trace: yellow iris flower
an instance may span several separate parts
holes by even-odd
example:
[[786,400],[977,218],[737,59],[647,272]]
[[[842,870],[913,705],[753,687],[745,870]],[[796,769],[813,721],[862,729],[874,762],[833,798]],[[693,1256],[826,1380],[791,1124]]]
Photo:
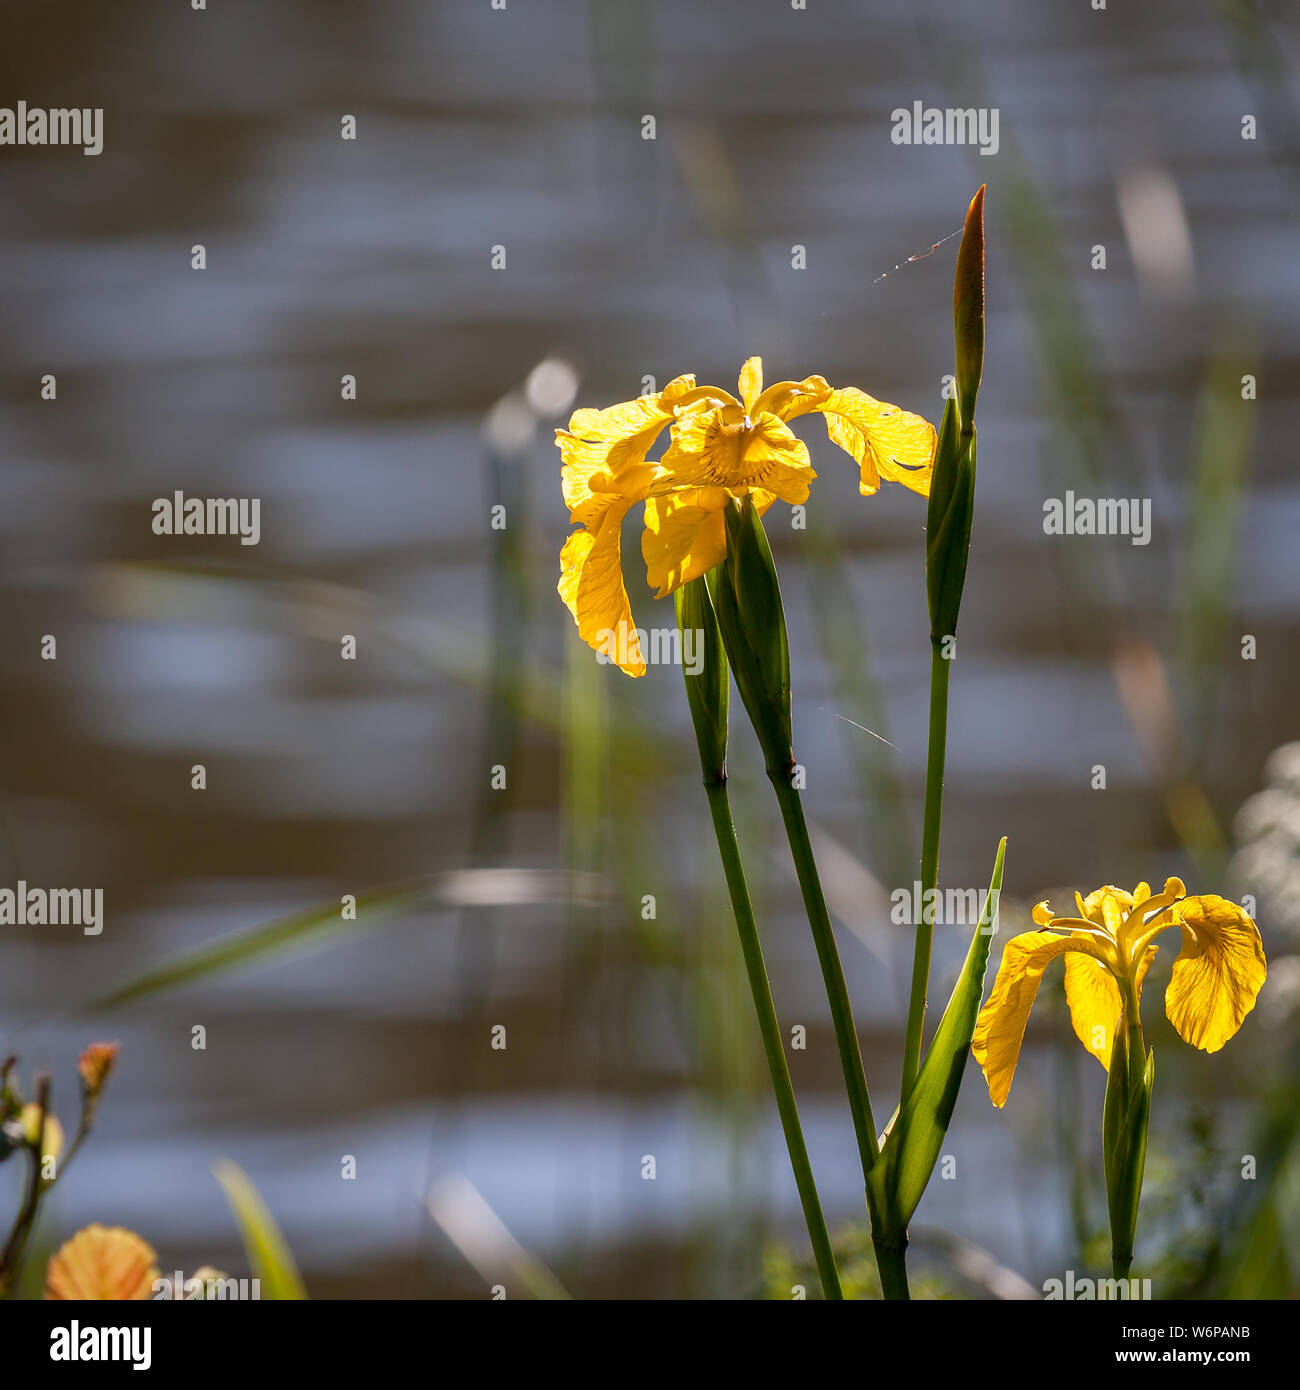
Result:
[[1267,974],[1261,937],[1254,922],[1239,905],[1214,895],[1187,897],[1183,882],[1170,877],[1162,893],[1152,896],[1148,883],[1139,883],[1132,894],[1108,885],[1083,898],[1076,893],[1079,917],[1054,917],[1046,901],[1033,908],[1033,921],[1044,929],[1021,934],[1008,941],[990,999],[978,1018],[971,1051],[984,1071],[993,1103],[1000,1108],[1007,1099],[1027,1022],[1045,967],[1056,956],[1065,954],[1065,990],[1074,1030],[1086,1049],[1108,1068],[1115,1031],[1127,1026],[1129,1009],[1136,1015],[1144,979],[1158,948],[1152,941],[1162,931],[1178,926],[1183,941],[1166,993],[1166,1015],[1183,1040],[1210,1053],[1218,1050],[1235,1034],[1252,1008]]
[[[571,522],[580,526],[562,547],[559,593],[575,618],[582,638],[633,677],[645,674],[645,665],[622,576],[620,527],[629,509],[645,503],[642,548],[649,583],[661,598],[721,563],[726,551],[724,510],[730,498],[752,494],[761,514],[778,498],[793,505],[805,502],[815,475],[806,446],[790,430],[788,421],[811,412],[825,416],[829,439],[854,457],[860,468],[860,493],[876,493],[882,477],[929,495],[936,431],[927,421],[851,387],[834,389],[820,375],[763,387],[761,358],[751,357],[740,370],[738,398],[717,387],[696,385],[694,376],[678,376],[660,392],[602,409],[579,409],[556,438],[562,457],[562,487]],[[670,446],[657,463],[645,457],[666,427],[670,429]]]

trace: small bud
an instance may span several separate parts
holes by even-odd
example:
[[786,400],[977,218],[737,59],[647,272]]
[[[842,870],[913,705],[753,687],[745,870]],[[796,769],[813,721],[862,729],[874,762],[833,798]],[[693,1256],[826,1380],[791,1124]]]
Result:
[[120,1045],[113,1043],[92,1043],[85,1048],[78,1060],[78,1073],[86,1099],[96,1099],[114,1068]]
[[14,1115],[0,1123],[0,1162],[4,1161],[15,1151],[21,1148],[27,1142],[22,1120],[20,1115]]
[[[183,1282],[187,1285],[191,1285],[196,1280],[202,1288],[204,1298],[211,1298],[214,1294],[214,1286],[219,1285],[230,1279],[230,1275],[210,1265],[204,1265],[197,1269],[189,1279]],[[183,1291],[175,1297],[183,1297]]]
[[[45,1112],[43,1128],[39,1136],[41,1140],[40,1148],[42,1160],[58,1157],[63,1148],[64,1136],[62,1125],[54,1114]],[[38,1127],[41,1123],[41,1106],[33,1102],[24,1106],[21,1115],[24,1137],[28,1145],[36,1145],[38,1138]]]
[[985,246],[983,210],[985,187],[981,186],[970,203],[957,259],[954,287],[954,322],[956,345],[956,374],[959,408],[964,432],[969,432],[973,424],[976,398],[981,379],[985,339]]
[[727,556],[719,570],[715,595],[717,618],[724,645],[741,697],[764,751],[769,775],[785,777],[792,765],[789,652],[779,583],[763,524],[748,494],[739,504],[726,507]]
[[981,379],[984,347],[984,273],[983,186],[970,204],[958,257],[954,283],[954,315],[956,400],[948,398],[937,436],[935,458],[927,515],[927,584],[933,644],[955,634],[965,580],[973,516],[976,462],[975,402]]

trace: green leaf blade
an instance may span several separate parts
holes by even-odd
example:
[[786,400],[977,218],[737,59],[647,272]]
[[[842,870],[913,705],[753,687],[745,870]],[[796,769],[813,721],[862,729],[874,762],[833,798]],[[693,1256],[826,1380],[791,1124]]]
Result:
[[874,1208],[891,1229],[903,1231],[919,1203],[937,1161],[955,1105],[983,995],[983,984],[996,922],[997,905],[1002,886],[1006,838],[999,843],[985,904],[965,961],[908,1100],[891,1121],[885,1145],[870,1175]]
[[185,986],[282,955],[339,934],[375,926],[399,910],[430,899],[430,884],[407,884],[357,895],[355,919],[344,919],[337,899],[279,918],[268,924],[233,933],[193,949],[123,984],[87,1006],[90,1012],[102,1012],[149,996]]
[[213,1163],[212,1170],[228,1201],[239,1227],[253,1276],[259,1279],[262,1299],[276,1301],[302,1301],[307,1299],[306,1291],[286,1241],[254,1185],[240,1166],[230,1160],[220,1159]]

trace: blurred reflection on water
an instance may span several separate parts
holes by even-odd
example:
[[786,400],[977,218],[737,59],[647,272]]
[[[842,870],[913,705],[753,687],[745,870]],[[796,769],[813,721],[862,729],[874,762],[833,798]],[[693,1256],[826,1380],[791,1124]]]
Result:
[[[1173,675],[1175,704],[1210,691],[1193,770],[1221,827],[1257,784],[1267,751],[1295,736],[1297,312],[1294,82],[1249,64],[1211,6],[1153,5],[1141,16],[1019,4],[886,6],[486,5],[221,4],[202,14],[136,4],[20,6],[0,93],[106,108],[105,154],[5,149],[0,231],[2,768],[12,824],[9,879],[103,885],[110,916],[100,939],[5,928],[0,1043],[53,1066],[66,1105],[77,1047],[104,1033],[126,1044],[98,1134],[57,1215],[135,1225],[173,1262],[238,1261],[209,1159],[228,1153],[258,1181],[317,1290],[366,1294],[478,1288],[420,1214],[430,1178],[464,1171],[520,1240],[582,1277],[582,1251],[625,1293],[734,1292],[744,1238],[698,1262],[699,1234],[743,1210],[798,1229],[703,831],[676,672],[582,683],[553,577],[566,523],[545,428],[504,476],[485,472],[482,413],[555,349],[583,366],[579,403],[608,403],[685,370],[727,386],[745,355],[762,352],[772,379],[818,372],[938,417],[953,247],[875,280],[955,228],[972,188],[989,181],[991,266],[977,539],[953,696],[944,871],[949,883],[984,883],[996,834],[1008,832],[1013,896],[1186,870],[1160,779],[1112,669],[1121,638],[1139,638],[1176,663],[1198,565],[1194,480],[1206,382],[1237,351],[1260,385],[1235,537],[1229,532],[1219,644]],[[918,826],[927,676],[920,512],[897,488],[860,503],[851,472],[814,434],[816,535],[771,527],[791,612],[798,735],[813,817],[880,880],[849,877],[840,913],[868,942],[844,947],[874,1085],[889,1094],[907,943],[887,924],[886,892],[907,876],[883,857],[857,774],[868,708],[838,687],[815,633],[808,547],[837,546],[860,625],[903,787],[902,843]],[[189,946],[367,886],[464,864],[549,866],[572,861],[618,880],[613,904],[445,911],[90,1022],[69,1007]],[[972,1073],[950,1142],[971,1182],[935,1183],[923,1212],[1034,1278],[1071,1250],[1050,1115],[1059,1066],[1045,1026],[1002,1119]],[[759,787],[741,805],[756,870],[771,847],[764,925],[782,1014],[809,1020],[814,1044],[796,1063],[824,1198],[837,1221],[861,1215],[810,953]],[[608,852],[632,814],[625,787],[607,804],[562,736],[576,689],[620,729],[640,728],[651,764],[633,851]],[[1154,498],[1153,544],[1045,539],[1041,503],[1062,490]],[[174,492],[262,498],[262,544],[152,535],[149,503]],[[891,109],[971,102],[1001,108],[1000,154],[890,144]],[[529,672],[503,803],[484,810],[494,632],[505,670]],[[1196,1073],[1211,1102],[1279,1047],[1261,1033]],[[494,591],[488,508],[511,484],[512,571]],[[966,945],[956,931],[936,945],[941,996]],[[742,794],[760,770],[739,726],[733,755]],[[1220,1138],[1240,1150],[1248,1117],[1220,1106]],[[1240,114],[1257,106],[1270,117],[1255,145],[1240,140]],[[594,839],[574,828],[575,794],[595,797]],[[653,931],[629,906],[649,891],[661,897]],[[1235,662],[1239,631],[1259,639],[1254,665]],[[642,622],[672,621],[633,585]],[[483,1041],[502,1020],[512,1041],[500,1055]],[[341,634],[357,636],[359,660],[339,661]],[[1152,196],[1172,232],[1152,236]],[[1086,1071],[1086,1117],[1103,1079]]]

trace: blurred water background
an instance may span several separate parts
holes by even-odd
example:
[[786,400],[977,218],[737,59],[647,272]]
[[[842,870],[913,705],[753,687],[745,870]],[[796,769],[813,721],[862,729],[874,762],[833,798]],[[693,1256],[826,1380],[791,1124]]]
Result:
[[[938,419],[950,368],[952,243],[892,271],[958,228],[971,192],[988,183],[989,311],[975,542],[953,682],[942,881],[983,886],[999,834],[1009,835],[1004,934],[1039,897],[1180,873],[1194,890],[1254,895],[1274,972],[1257,1012],[1223,1053],[1192,1055],[1159,1017],[1167,962],[1146,1002],[1161,1071],[1140,1253],[1163,1293],[1297,1290],[1296,971],[1300,759],[1273,751],[1297,738],[1300,110],[1294,4],[848,3],[464,0],[176,5],[7,2],[0,101],[105,108],[105,150],[0,149],[0,768],[5,882],[103,887],[105,931],[0,927],[0,1050],[54,1071],[55,1103],[72,1120],[75,1052],[92,1037],[120,1038],[123,1054],[95,1134],[45,1220],[46,1244],[93,1220],[139,1229],[170,1268],[243,1263],[210,1161],[236,1158],[263,1191],[317,1296],[480,1295],[497,1274],[519,1293],[518,1259],[481,1204],[575,1296],[747,1296],[761,1291],[764,1243],[803,1235],[710,837],[676,669],[633,682],[594,662],[553,591],[566,523],[550,431],[569,403],[607,405],[685,371],[728,388],[747,354],[763,355],[769,380],[820,373]],[[889,922],[889,893],[916,878],[928,678],[921,504],[899,487],[859,500],[852,464],[802,424],[820,474],[802,533],[779,506],[768,521],[791,622],[796,740],[878,1113],[892,1110],[912,935]],[[948,1141],[957,1176],[932,1183],[913,1230],[918,1267],[949,1291],[982,1297],[1102,1263],[1101,1072],[1071,1038],[1057,977],[1044,990],[1009,1106],[998,1115],[972,1066]],[[810,1031],[793,1063],[824,1203],[835,1226],[861,1221],[860,1175],[811,946],[755,747],[737,709],[732,732],[735,795],[781,1017]],[[89,1013],[81,1006],[200,946],[342,896],[416,881],[420,892],[342,929]],[[153,535],[151,503],[175,492],[262,498],[262,542]],[[891,111],[917,102],[998,108],[1000,150],[891,144]],[[1043,535],[1045,497],[1151,498],[1151,542]],[[944,999],[969,935],[954,927],[936,940],[935,998]],[[628,528],[628,586],[643,626],[674,621],[648,594]]]

